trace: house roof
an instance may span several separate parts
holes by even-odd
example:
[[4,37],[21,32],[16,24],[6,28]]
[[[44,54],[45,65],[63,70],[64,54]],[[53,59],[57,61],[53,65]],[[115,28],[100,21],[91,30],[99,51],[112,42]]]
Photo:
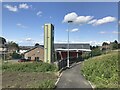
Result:
[[[69,51],[89,51],[90,52],[92,50],[88,49],[69,49]],[[68,49],[55,49],[55,51],[68,51]]]
[[31,49],[35,47],[33,46],[19,46],[20,50],[30,50]]
[[37,48],[40,48],[45,49],[40,45],[38,46],[36,46],[32,48],[25,52],[24,53],[24,54],[33,50]]
[[[90,44],[86,43],[70,43],[69,45],[69,49],[90,49]],[[68,45],[67,43],[55,43],[54,46],[55,49],[59,49],[57,48],[62,49],[67,49]]]

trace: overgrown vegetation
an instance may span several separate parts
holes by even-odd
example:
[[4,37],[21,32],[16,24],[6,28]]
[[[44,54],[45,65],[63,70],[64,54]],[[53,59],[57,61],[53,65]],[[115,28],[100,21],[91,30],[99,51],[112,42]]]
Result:
[[88,59],[87,61],[83,62],[82,67],[82,73],[85,75],[86,79],[90,80],[96,87],[97,88],[117,88],[118,86],[118,79],[119,81],[118,76],[118,52],[114,52],[112,53],[108,53],[110,54],[103,55]]
[[[7,63],[3,63],[2,67],[3,75],[3,87],[6,88],[53,88],[55,87],[55,83],[57,78],[57,67],[55,65],[41,62],[33,62],[17,63],[9,63],[5,62]],[[13,81],[11,82],[8,81]],[[7,79],[7,83],[6,81]]]
[[18,59],[22,58],[22,55],[19,54],[15,52],[13,52],[11,56],[12,56],[13,59]]
[[56,83],[52,80],[44,80],[39,86],[39,88],[54,88],[55,84]]
[[28,62],[24,63],[16,63],[18,64],[4,63],[2,66],[2,68],[3,72],[8,71],[12,72],[14,71],[17,72],[15,71],[24,72],[46,72],[53,71],[51,72],[57,71],[57,70],[56,66],[51,64],[40,62],[33,62],[29,63],[31,62]]

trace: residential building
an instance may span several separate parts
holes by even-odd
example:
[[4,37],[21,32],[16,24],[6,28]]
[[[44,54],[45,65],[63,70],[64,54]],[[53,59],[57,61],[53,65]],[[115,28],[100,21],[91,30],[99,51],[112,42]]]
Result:
[[38,60],[44,61],[44,48],[42,46],[39,46],[35,47],[31,49],[24,53],[24,57],[25,59]]
[[6,59],[7,52],[8,50],[7,51],[6,39],[2,37],[0,37],[0,59]]

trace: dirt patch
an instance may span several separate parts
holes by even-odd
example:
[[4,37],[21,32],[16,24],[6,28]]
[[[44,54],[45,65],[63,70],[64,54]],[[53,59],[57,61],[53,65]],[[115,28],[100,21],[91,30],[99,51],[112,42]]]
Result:
[[2,75],[2,88],[38,88],[40,84],[41,83],[45,80],[53,80],[55,82],[57,79],[57,75],[56,75],[53,73],[49,73],[35,72],[3,72]]

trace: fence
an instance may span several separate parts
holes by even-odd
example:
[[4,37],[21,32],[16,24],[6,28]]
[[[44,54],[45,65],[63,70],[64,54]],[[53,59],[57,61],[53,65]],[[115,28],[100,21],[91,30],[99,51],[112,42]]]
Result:
[[[56,61],[57,66],[59,70],[60,70],[66,67],[67,65],[67,59],[62,59],[64,60],[60,60]],[[75,63],[79,62],[83,60],[80,56],[79,58],[70,58],[69,61],[69,65],[73,65],[71,64]]]

